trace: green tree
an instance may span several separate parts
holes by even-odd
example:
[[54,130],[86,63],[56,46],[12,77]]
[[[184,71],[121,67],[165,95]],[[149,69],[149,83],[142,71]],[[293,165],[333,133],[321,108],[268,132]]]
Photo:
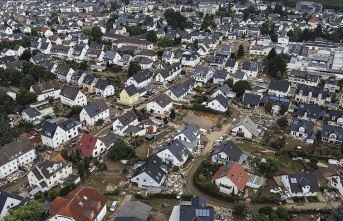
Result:
[[268,101],[265,105],[264,107],[266,112],[271,113],[272,111],[272,105],[273,107],[272,102],[270,102]]
[[246,204],[236,204],[233,207],[233,209],[232,213],[237,216],[241,217],[245,217],[247,215],[248,209]]
[[95,124],[95,126],[99,126],[103,124],[104,122],[104,120],[103,119],[99,119]]
[[156,43],[158,38],[157,39],[157,35],[155,31],[152,30],[147,32],[146,40],[153,43]]
[[128,73],[129,77],[133,76],[135,74],[142,69],[141,68],[141,67],[139,63],[135,61],[131,61],[128,69]]
[[241,43],[240,45],[237,52],[237,58],[240,58],[244,56],[245,50],[244,52],[244,47]]
[[20,54],[19,60],[23,60],[28,61],[30,60],[32,55],[30,50],[24,50],[22,54],[21,56]]
[[26,90],[20,89],[18,94],[16,98],[16,100],[19,105],[23,105],[23,106],[28,104],[33,103],[37,101],[37,96],[32,92]]
[[280,127],[284,127],[288,126],[288,120],[286,116],[282,116],[284,117],[280,117],[277,121],[277,125]]
[[39,49],[33,49],[31,52],[32,56],[34,56],[41,52]]
[[90,171],[90,158],[88,157],[84,157],[83,160],[83,166],[87,175],[89,175]]
[[14,113],[15,111],[15,102],[9,95],[5,94],[0,94],[0,113],[9,114]]
[[34,78],[30,75],[25,75],[21,80],[20,84],[20,88],[27,90],[29,90],[31,86],[35,84],[36,82]]
[[110,148],[108,152],[108,158],[112,160],[118,160],[123,159],[127,157],[134,157],[135,155],[135,151],[130,147],[122,140],[117,140]]
[[268,216],[273,212],[273,208],[270,206],[263,206],[265,207],[261,207],[258,211],[260,213]]
[[206,14],[204,18],[201,26],[201,30],[205,30],[209,28],[211,25],[214,28],[216,28],[216,24],[214,20],[214,16],[213,14],[209,15],[211,14]]
[[94,26],[91,30],[91,33],[92,41],[99,43],[101,43],[102,39],[101,41],[101,38],[103,34],[101,31],[101,28],[97,26],[95,28]]
[[44,205],[34,200],[31,200],[28,205],[26,205],[22,206],[15,210],[10,209],[9,211],[8,209],[8,215],[4,216],[3,219],[5,221],[40,221],[42,217],[42,214],[44,210]]
[[279,219],[286,220],[288,220],[290,218],[288,212],[286,208],[282,206],[278,206],[275,212]]
[[145,33],[145,30],[142,29],[142,27],[135,25],[137,26],[126,26],[127,31],[130,35],[131,36],[135,36],[140,35]]
[[266,173],[271,173],[275,172],[279,170],[279,161],[278,159],[271,156],[268,156],[265,163],[261,162],[259,165],[259,168],[261,172]]
[[270,61],[276,58],[277,54],[275,48],[273,47],[270,51],[267,56],[267,60]]
[[84,107],[77,105],[75,105],[71,107],[71,111],[69,112],[68,116],[76,119],[79,118],[79,115],[83,108]]
[[64,158],[62,159],[69,160],[69,154],[67,150],[68,149],[62,149],[61,152],[61,156]]
[[283,114],[287,113],[288,109],[288,106],[284,104],[282,104],[279,112],[280,114],[281,115],[285,115]]
[[257,214],[256,215],[254,219],[254,221],[270,221],[270,220],[266,215],[259,213]]
[[176,115],[174,108],[173,110],[172,108],[169,116],[173,121],[175,119]]
[[233,91],[236,92],[237,97],[238,97],[242,96],[245,92],[245,90],[252,90],[251,86],[249,82],[245,80],[241,80],[237,82],[233,85]]
[[82,61],[79,65],[79,70],[87,71],[89,66],[87,61]]
[[171,37],[167,36],[159,38],[157,42],[157,46],[164,48],[167,47],[172,47],[174,45],[174,41]]
[[336,209],[331,210],[331,214],[330,215],[327,219],[329,221],[339,221],[343,220],[343,202],[342,204],[335,208]]

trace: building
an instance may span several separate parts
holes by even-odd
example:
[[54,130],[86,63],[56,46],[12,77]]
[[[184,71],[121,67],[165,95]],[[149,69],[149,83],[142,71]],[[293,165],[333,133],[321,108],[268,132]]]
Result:
[[190,124],[190,125],[183,127],[185,126],[182,126],[177,129],[177,133],[174,138],[174,140],[180,140],[183,144],[185,146],[189,149],[190,152],[192,152],[194,148],[198,146],[200,144],[201,132],[199,127],[194,124]]
[[36,158],[36,152],[33,144],[29,139],[24,136],[8,144],[6,144],[0,148],[1,149],[0,156],[0,179],[4,179],[11,174],[14,173],[19,170],[19,168],[29,164],[33,162]]
[[334,56],[332,65],[332,69],[337,70],[343,70],[343,49],[337,49],[336,51],[335,49]]
[[89,134],[84,133],[81,137],[81,138],[78,144],[78,147],[81,151],[81,155],[82,157],[95,158],[99,156],[100,154],[104,153],[107,149],[106,145],[105,144],[102,140],[97,137],[93,136]]
[[244,62],[241,69],[242,72],[246,73],[248,78],[253,78],[257,77],[258,71],[259,71],[258,64],[254,62]]
[[293,197],[314,196],[316,196],[318,192],[320,192],[318,181],[316,175],[313,173],[299,173],[297,174],[292,174],[282,175],[281,180],[283,184],[286,189],[291,195]]
[[326,80],[325,79],[324,87],[326,90],[327,88],[330,93],[334,93],[339,90],[340,90],[340,86],[338,85],[338,81],[336,79],[330,78]]
[[37,97],[37,101],[42,101],[48,98],[58,99],[60,96],[61,89],[61,85],[55,80],[50,80],[52,81],[48,81],[40,83],[35,84],[30,87],[30,92],[34,92]]
[[215,183],[218,187],[220,192],[227,194],[238,194],[239,192],[243,192],[244,189],[250,177],[248,173],[236,162],[231,161],[226,165],[221,166],[211,179],[211,182]]
[[165,164],[170,164],[174,166],[182,166],[187,160],[190,153],[190,151],[183,145],[181,141],[177,140],[175,140],[171,143],[165,145],[160,148],[156,154]]
[[30,198],[26,197],[24,198],[18,195],[13,195],[4,191],[0,191],[0,220],[2,220],[4,216],[8,215],[8,211],[9,209],[13,209],[14,210],[26,205],[30,202]]
[[140,162],[136,165],[133,167],[134,171],[131,180],[132,183],[136,183],[140,188],[159,187],[163,184],[167,174],[167,168],[159,157],[155,155],[153,155],[145,160],[144,162]]
[[248,117],[245,117],[238,121],[233,123],[232,129],[231,130],[233,135],[238,136],[236,137],[241,137],[249,139],[251,139],[255,137],[258,137],[260,133],[260,130],[259,130],[257,125]]
[[331,125],[324,124],[322,127],[321,136],[321,140],[324,142],[332,143],[337,144],[341,144],[343,141],[343,128]]
[[207,104],[206,107],[219,112],[226,112],[228,110],[229,102],[227,98],[220,94],[220,95],[217,96],[210,99]]
[[323,5],[318,3],[306,1],[301,1],[296,3],[296,9],[300,11],[315,12],[322,12],[323,6]]
[[97,99],[83,107],[83,108],[79,115],[80,119],[80,121],[88,126],[93,126],[101,119],[105,121],[105,120],[109,118],[110,114],[109,112],[109,108],[105,100],[103,99]]
[[64,183],[67,178],[72,174],[72,163],[66,160],[59,154],[49,160],[44,161],[40,162],[33,166],[27,177],[29,182],[30,187],[34,190],[34,193],[39,192],[37,191],[44,192],[49,190],[53,187]]
[[148,112],[152,112],[156,114],[164,115],[169,112],[173,107],[173,102],[171,98],[168,95],[164,94],[160,94],[160,95],[151,101],[147,104],[147,110]]
[[110,84],[107,80],[102,79],[98,79],[98,80],[95,86],[95,90],[96,94],[102,97],[106,98],[106,97],[114,95],[115,92],[114,87],[114,86]]
[[65,197],[57,197],[54,201],[49,211],[50,215],[47,220],[50,221],[79,221],[83,220],[98,221],[102,221],[107,212],[107,205],[106,207],[107,200],[104,196],[95,189],[90,187],[79,187],[71,192]]
[[326,88],[321,88],[314,86],[310,86],[303,84],[298,84],[297,89],[295,93],[295,100],[297,100],[297,101],[309,104],[313,104],[324,105],[325,102],[327,101],[331,101],[330,97],[329,96],[328,89]]
[[60,95],[61,103],[69,106],[73,106],[77,105],[79,106],[83,106],[87,105],[87,98],[85,94],[84,94],[79,90],[78,89],[68,85],[64,85],[61,90]]
[[134,84],[127,86],[121,91],[120,96],[120,103],[122,104],[131,106],[139,101],[140,94],[138,90]]
[[42,127],[41,134],[42,144],[54,149],[58,147],[68,141],[78,136],[79,135],[79,131],[78,130],[81,126],[82,125],[78,122],[71,118],[70,119],[64,118],[54,118],[56,119],[46,120]]
[[128,201],[130,202],[125,202],[125,203],[114,220],[115,221],[148,221],[149,216],[151,213],[152,207],[149,206],[141,202],[137,201]]
[[17,93],[13,90],[11,88],[0,86],[0,95],[6,94],[12,98],[14,100],[16,100]]
[[320,81],[319,76],[311,73],[307,71],[302,71],[292,70],[290,75],[289,76],[288,81],[292,83],[293,83],[294,86],[291,87],[296,87],[298,83],[299,84],[305,84],[305,85],[317,87]]
[[262,98],[262,95],[259,93],[258,93],[251,91],[247,91],[247,92],[243,94],[242,102],[245,107],[254,109],[258,107]]
[[113,123],[113,133],[123,136],[126,129],[131,125],[137,125],[138,123],[138,118],[136,114],[132,111],[128,111],[128,112],[118,117]]
[[276,80],[272,79],[268,87],[268,95],[279,97],[287,97],[290,91],[290,83],[286,80]]
[[329,113],[328,120],[328,124],[331,125],[339,127],[343,127],[343,111],[337,110],[331,110]]
[[54,116],[54,111],[52,105],[46,100],[42,100],[44,101],[39,101],[31,104],[30,103],[29,108],[24,109],[22,112],[22,119],[28,122],[32,122],[33,124],[37,124],[41,123],[38,121],[40,120],[46,116]]
[[316,121],[323,118],[325,116],[325,112],[320,106],[312,104],[306,104],[300,103],[298,106],[296,114],[300,119],[310,120],[315,122]]
[[313,131],[314,127],[314,123],[312,121],[299,119],[296,118],[292,120],[292,122],[289,127],[290,133],[290,135],[296,139],[299,139],[311,144],[314,143],[316,136],[315,132]]
[[211,153],[210,155],[212,162],[226,165],[227,164],[231,162],[231,161],[236,162],[240,165],[244,162],[249,158],[251,154],[247,152],[243,151],[231,140],[229,141],[225,141],[221,143],[217,146],[215,148]]

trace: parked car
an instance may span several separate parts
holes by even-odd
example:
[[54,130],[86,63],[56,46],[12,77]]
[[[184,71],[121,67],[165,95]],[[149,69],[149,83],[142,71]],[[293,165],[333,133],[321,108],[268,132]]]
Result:
[[114,201],[111,205],[110,207],[110,211],[113,212],[114,212],[118,204],[118,201]]
[[277,187],[272,189],[271,188],[270,193],[281,193],[282,191],[281,187]]

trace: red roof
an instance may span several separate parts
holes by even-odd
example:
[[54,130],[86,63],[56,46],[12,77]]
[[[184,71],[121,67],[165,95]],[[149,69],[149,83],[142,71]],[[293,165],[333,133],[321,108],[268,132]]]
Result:
[[71,192],[68,196],[64,197],[57,197],[54,201],[50,210],[50,218],[56,215],[66,216],[78,221],[92,221],[96,220],[98,215],[103,208],[107,204],[107,199],[95,189],[90,187],[79,187],[79,188]]
[[[237,187],[240,191],[243,191],[248,180],[250,176],[249,175],[237,162],[233,162],[230,169],[227,172],[225,176],[231,180]],[[223,177],[222,174],[227,166],[228,165],[222,165],[214,175],[211,180],[212,181],[213,181],[219,178]]]
[[86,134],[84,133],[81,138],[81,139],[78,144],[78,146],[81,150],[81,156],[84,157],[91,157],[97,141],[98,139],[98,138],[93,136],[89,134]]

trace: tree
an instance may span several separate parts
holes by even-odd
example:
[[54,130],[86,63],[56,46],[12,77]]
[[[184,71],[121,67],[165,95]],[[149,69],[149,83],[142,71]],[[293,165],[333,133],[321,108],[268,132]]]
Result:
[[126,157],[134,157],[135,155],[135,151],[130,147],[122,140],[117,140],[110,148],[108,152],[108,158],[112,160],[118,160],[123,159]]
[[33,56],[34,56],[41,52],[39,49],[33,49],[31,53],[32,55]]
[[103,34],[101,31],[101,28],[97,26],[98,27],[94,27],[91,29],[91,33],[92,41],[99,43],[101,43],[101,38]]
[[270,51],[267,56],[267,60],[270,61],[276,58],[277,54],[275,48],[273,47]]
[[84,157],[83,160],[83,166],[87,175],[89,175],[90,171],[89,172],[90,166],[90,158],[88,157]]
[[254,219],[254,221],[270,221],[270,220],[266,215],[259,213],[257,214],[256,215]]
[[139,63],[135,61],[131,61],[128,69],[128,73],[129,77],[133,76],[135,74],[142,69],[141,68],[141,67]]
[[103,124],[104,122],[104,120],[103,119],[99,119],[95,124],[95,126],[99,126]]
[[61,156],[64,158],[62,159],[69,160],[69,154],[67,150],[68,149],[62,149],[61,152]]
[[270,37],[272,42],[278,42],[278,37],[277,32],[276,34],[275,32],[271,34]]
[[9,114],[14,113],[15,111],[15,102],[9,95],[5,94],[0,94],[0,113]]
[[71,110],[68,115],[69,117],[78,118],[79,118],[79,115],[83,108],[82,106],[78,105],[73,105],[71,108]]
[[140,35],[146,32],[145,31],[145,30],[142,29],[142,27],[135,25],[137,26],[126,26],[127,31],[130,35],[131,36],[135,36]]
[[331,210],[331,214],[328,218],[327,220],[330,221],[339,221],[343,220],[343,202],[342,204],[335,208],[336,209]]
[[211,25],[214,28],[216,28],[216,24],[214,20],[214,14],[206,14],[204,18],[201,26],[201,30],[205,30],[209,28]]
[[25,90],[21,89],[18,94],[16,98],[16,100],[19,105],[23,105],[23,106],[28,104],[33,103],[37,101],[37,96],[32,92]]
[[279,219],[286,220],[288,220],[290,218],[288,212],[286,208],[282,206],[278,206],[275,212]]
[[82,61],[79,65],[79,70],[87,71],[89,66],[87,61]]
[[32,55],[30,50],[24,50],[22,54],[21,56],[20,54],[19,60],[23,60],[28,61],[30,60]]
[[284,117],[280,117],[277,121],[277,125],[280,127],[286,127],[288,124],[288,120],[286,116],[282,116]]
[[174,29],[179,29],[183,30],[186,28],[191,28],[193,27],[192,23],[188,22],[187,23],[187,18],[183,16],[180,12],[175,12],[174,9],[167,9],[164,14],[166,20],[168,25],[172,27]]
[[244,53],[244,48],[242,44],[241,43],[237,52],[237,58],[239,58],[243,57],[245,52]]
[[265,207],[261,207],[258,211],[260,213],[268,216],[273,212],[273,208],[270,206],[263,206]]
[[157,39],[157,35],[155,31],[151,30],[152,31],[148,31],[146,38],[147,41],[154,43],[156,43],[158,38]]
[[168,119],[169,118],[165,117],[164,116],[163,121],[165,125],[168,124]]
[[268,101],[265,105],[264,107],[266,112],[267,111],[269,113],[273,112],[272,111],[272,105],[273,107],[272,102],[270,102]]
[[26,205],[22,206],[15,210],[10,209],[9,211],[8,209],[8,215],[4,216],[3,219],[5,221],[29,221],[27,220],[34,221],[40,221],[44,210],[44,205],[34,200],[31,200],[28,205]]
[[174,108],[173,110],[172,108],[169,116],[173,121],[175,119],[176,115]]
[[279,112],[281,114],[279,115],[284,115],[288,110],[288,106],[284,104],[282,104]]
[[27,90],[29,90],[31,86],[35,84],[36,82],[34,78],[30,75],[25,75],[21,80],[20,84],[20,88]]
[[266,173],[272,173],[278,171],[279,167],[279,161],[278,159],[271,156],[268,156],[265,163],[261,162],[259,165],[259,168],[261,172]]
[[233,209],[232,213],[237,216],[241,217],[245,217],[247,215],[248,209],[246,204],[236,204],[233,207]]
[[245,90],[252,90],[251,86],[249,82],[245,80],[241,80],[237,82],[233,85],[233,91],[236,92],[237,97],[238,97],[242,96],[245,92]]
[[159,38],[157,42],[157,46],[164,48],[167,47],[172,47],[174,45],[174,41],[171,37],[167,36]]

